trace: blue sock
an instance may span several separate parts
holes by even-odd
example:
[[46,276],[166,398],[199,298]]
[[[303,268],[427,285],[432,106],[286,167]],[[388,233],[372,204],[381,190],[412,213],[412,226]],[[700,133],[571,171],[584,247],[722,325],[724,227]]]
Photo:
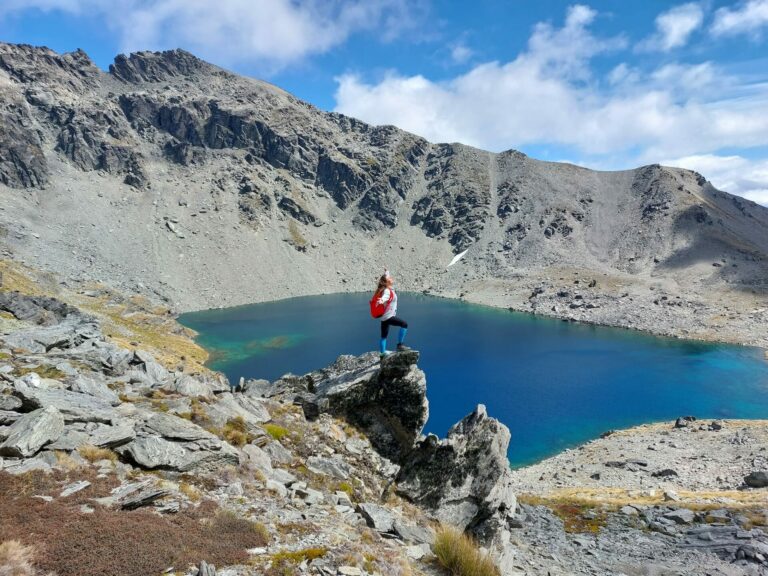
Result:
[[387,340],[386,338],[381,338],[380,343],[380,353],[383,354],[384,354],[386,350]]
[[407,333],[407,328],[400,328],[398,340],[398,344],[402,344],[404,340]]

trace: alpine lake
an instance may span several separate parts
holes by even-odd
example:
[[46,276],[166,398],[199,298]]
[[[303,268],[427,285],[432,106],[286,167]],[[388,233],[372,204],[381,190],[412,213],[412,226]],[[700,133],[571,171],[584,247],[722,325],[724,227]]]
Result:
[[[510,461],[514,467],[529,464],[599,436],[602,432],[691,414],[699,418],[768,419],[768,363],[761,349],[657,337],[635,331],[568,322],[420,294],[399,293],[398,315],[410,323],[406,344],[422,353],[419,366],[426,373],[430,415],[425,431],[444,437],[450,427],[481,403],[511,430]],[[236,382],[242,377],[274,380],[286,373],[303,374],[329,365],[341,354],[358,354],[378,349],[379,322],[370,318],[367,293],[350,293],[294,298],[273,302],[183,314],[179,322],[197,332],[197,342],[210,353],[209,366]],[[389,350],[395,347],[398,328],[390,329]]]

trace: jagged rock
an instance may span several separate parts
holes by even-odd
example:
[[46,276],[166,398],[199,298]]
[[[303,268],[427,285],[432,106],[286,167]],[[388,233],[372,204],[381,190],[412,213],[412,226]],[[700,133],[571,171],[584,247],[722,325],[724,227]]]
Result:
[[755,471],[744,477],[744,483],[748,486],[752,488],[762,488],[768,486],[768,472],[762,471]]
[[198,568],[198,572],[197,576],[217,576],[217,574],[215,566],[209,564],[202,560]]
[[446,439],[441,441],[432,434],[419,443],[404,461],[397,477],[397,493],[409,500],[426,508],[439,520],[459,527],[477,529],[479,525],[495,515],[505,516],[514,514],[516,500],[512,489],[507,451],[510,439],[509,430],[497,420],[488,417],[484,406],[479,404],[475,411],[451,428]]
[[156,413],[149,418],[145,423],[145,427],[150,433],[154,433],[164,438],[176,440],[196,441],[205,440],[217,445],[221,443],[217,437],[195,424],[189,421],[170,414],[162,413]]
[[688,524],[692,523],[695,517],[695,513],[689,509],[681,508],[665,513],[662,517],[671,520],[678,524]]
[[217,449],[202,449],[196,444],[188,445],[195,450],[188,449],[184,444],[153,436],[137,438],[115,450],[142,468],[151,469],[163,469],[184,472],[194,470],[202,472],[215,470],[228,465],[238,466],[240,459],[237,450],[222,442]]
[[405,521],[398,518],[395,518],[393,525],[394,532],[400,536],[404,541],[419,544],[433,544],[435,535],[434,532],[428,528],[422,527]]
[[79,447],[90,443],[90,435],[83,431],[77,430],[67,427],[62,435],[54,442],[48,445],[47,448],[51,450],[58,450],[73,451],[79,448]]
[[134,439],[136,434],[132,423],[124,423],[115,426],[101,425],[92,431],[88,439],[88,444],[105,448],[114,448],[122,445]]
[[51,464],[47,461],[40,457],[34,457],[16,461],[3,469],[6,472],[13,475],[21,475],[36,471],[50,472],[52,468]]
[[4,394],[0,393],[0,411],[15,411],[22,407],[22,401],[18,398],[12,395],[8,394]]
[[15,389],[15,394],[22,399],[24,408],[31,409],[53,407],[60,411],[66,422],[80,421],[85,422],[100,422],[109,423],[119,418],[119,414],[109,402],[97,397],[67,390],[53,389],[49,390],[33,388],[19,383]]
[[685,416],[681,417],[678,417],[675,423],[674,428],[687,428],[691,423],[696,421],[696,417],[692,416]]
[[313,391],[302,394],[302,403],[306,414],[326,412],[345,419],[363,430],[376,450],[387,458],[400,461],[410,450],[419,436],[428,417],[428,402],[426,396],[426,380],[424,374],[417,366],[419,355],[415,350],[390,355],[380,362],[377,354],[371,353],[357,357],[342,356],[328,368],[304,376]]
[[393,531],[394,525],[394,517],[390,511],[386,508],[372,503],[362,503],[357,506],[357,510],[363,517],[366,521],[369,527],[373,528],[379,532],[385,533]]
[[118,79],[129,83],[162,82],[177,76],[190,76],[202,70],[209,70],[214,68],[190,53],[180,49],[161,52],[154,52],[144,51],[133,53],[127,56],[123,54],[118,55],[109,69],[110,74]]
[[256,429],[258,425],[268,421],[272,418],[260,399],[239,394],[227,393],[217,395],[217,401],[206,406],[207,413],[213,424],[217,426],[224,426],[228,420],[239,417],[243,418],[248,427]]
[[9,425],[15,422],[20,418],[21,414],[12,411],[0,410],[0,425]]
[[[144,371],[151,383],[161,383],[165,381],[169,375],[167,370],[155,360],[153,356],[145,351],[141,350],[135,350],[131,360],[131,364],[136,366]],[[180,379],[188,376],[184,375]],[[176,391],[175,387],[172,391]]]
[[64,419],[59,411],[52,407],[46,407],[26,414],[17,420],[9,429],[6,440],[0,446],[0,456],[28,457],[35,455],[43,446],[57,440],[64,431]]
[[213,395],[213,389],[208,384],[197,379],[187,374],[183,374],[171,382],[163,386],[164,389],[175,392],[184,396],[195,397],[199,396],[208,397]]
[[317,456],[312,456],[307,459],[306,464],[307,468],[315,473],[326,474],[341,480],[345,480],[351,476],[353,471],[351,466],[341,457],[337,455],[328,458]]
[[92,375],[78,375],[70,385],[71,391],[94,396],[104,400],[114,406],[120,405],[120,401],[118,395],[108,387],[104,381],[98,379]]
[[91,486],[91,482],[84,480],[72,483],[64,487],[64,488],[58,497],[64,498],[81,491]]
[[249,458],[245,464],[250,468],[256,470],[265,476],[269,476],[273,469],[271,459],[266,452],[254,444],[248,444],[242,448],[242,452]]

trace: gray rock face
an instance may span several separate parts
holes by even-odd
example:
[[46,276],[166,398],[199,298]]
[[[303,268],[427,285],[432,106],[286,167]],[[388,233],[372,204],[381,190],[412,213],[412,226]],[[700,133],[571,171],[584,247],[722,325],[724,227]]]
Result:
[[56,441],[64,431],[64,419],[59,411],[52,407],[47,407],[26,414],[17,420],[9,429],[6,440],[0,446],[0,455],[6,456],[27,457],[33,456],[46,444]]
[[146,422],[145,427],[150,433],[154,433],[167,439],[191,441],[205,440],[212,441],[216,444],[220,443],[219,439],[214,435],[195,424],[189,421],[170,414],[158,413],[151,416]]
[[12,395],[8,394],[0,394],[0,411],[14,411],[19,409],[22,405],[22,401],[18,398]]
[[307,392],[301,393],[305,415],[311,418],[322,412],[341,417],[364,430],[374,447],[384,456],[393,460],[400,460],[410,451],[419,436],[428,417],[428,402],[426,396],[426,380],[424,374],[416,365],[419,355],[415,350],[393,354],[380,362],[376,354],[366,354],[358,357],[342,356],[329,368],[303,376]]
[[357,510],[363,517],[369,526],[382,533],[391,532],[394,527],[394,517],[388,509],[376,504],[370,503],[362,503],[358,505]]
[[100,422],[109,423],[119,418],[119,415],[109,402],[98,397],[73,391],[56,389],[42,389],[34,388],[18,383],[15,390],[16,395],[22,399],[24,407],[33,409],[40,408],[53,407],[60,411],[66,422],[80,421],[85,422]]
[[156,436],[138,438],[123,446],[117,448],[118,453],[127,458],[142,468],[151,469],[162,469],[183,472],[194,470],[200,472],[212,471],[228,465],[238,465],[240,461],[239,452],[227,444],[221,443],[214,447],[210,446],[205,448],[193,443],[172,442]]
[[122,445],[134,439],[136,434],[132,423],[123,423],[115,426],[101,425],[92,431],[88,439],[88,444],[105,448],[114,448]]
[[510,439],[509,430],[495,419],[488,417],[484,406],[479,405],[476,410],[451,428],[446,439],[442,441],[431,435],[417,445],[404,462],[397,478],[397,493],[431,511],[440,521],[478,532],[493,516],[503,518],[514,513],[516,505],[516,499],[511,487],[511,478],[507,452]]
[[70,386],[71,391],[94,396],[103,400],[114,406],[120,405],[120,401],[117,394],[108,387],[105,382],[91,375],[78,375],[74,380]]
[[744,481],[746,485],[752,488],[762,488],[768,486],[768,472],[762,471],[757,471],[751,473],[744,478]]

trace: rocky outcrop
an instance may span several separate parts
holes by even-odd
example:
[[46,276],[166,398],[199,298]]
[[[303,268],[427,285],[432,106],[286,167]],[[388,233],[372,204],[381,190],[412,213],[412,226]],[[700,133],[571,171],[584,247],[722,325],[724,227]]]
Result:
[[11,425],[7,432],[7,438],[0,445],[0,455],[25,458],[33,456],[44,446],[58,439],[64,429],[64,418],[53,406],[31,412],[22,416]]
[[296,394],[302,404],[305,415],[309,418],[315,418],[322,413],[327,413],[344,419],[363,430],[379,452],[386,457],[399,462],[409,453],[420,434],[428,417],[428,402],[426,396],[426,380],[424,374],[417,366],[419,355],[415,350],[391,355],[380,362],[377,354],[370,353],[358,357],[342,356],[332,365],[325,369],[311,373],[299,378],[276,382],[272,389]]
[[177,77],[187,77],[204,70],[210,70],[214,68],[186,51],[179,49],[161,52],[154,52],[144,51],[126,55],[121,54],[116,57],[114,62],[109,68],[109,72],[116,78],[127,83],[162,82]]
[[511,476],[507,454],[510,438],[509,430],[501,423],[487,415],[485,407],[480,404],[474,411],[450,429],[446,438],[442,440],[432,435],[419,442],[403,463],[397,478],[397,493],[432,512],[439,520],[482,535],[487,531],[494,533],[515,512],[516,500],[512,489]]

